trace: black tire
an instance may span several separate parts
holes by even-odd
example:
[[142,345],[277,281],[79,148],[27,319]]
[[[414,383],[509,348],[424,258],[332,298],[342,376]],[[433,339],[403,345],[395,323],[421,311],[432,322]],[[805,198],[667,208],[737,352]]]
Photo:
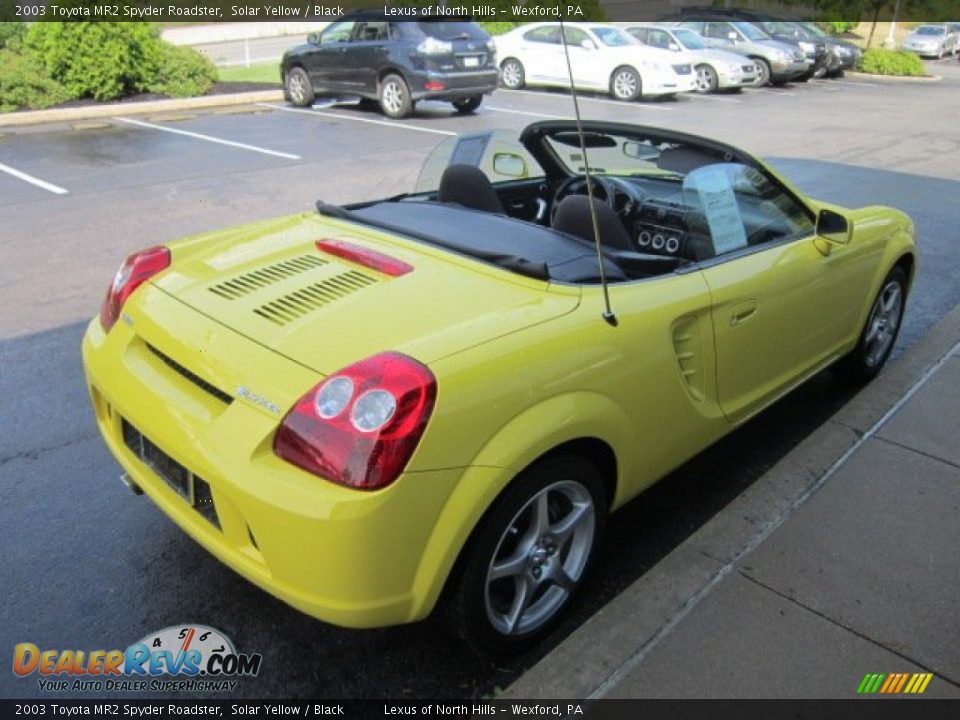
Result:
[[[893,268],[884,280],[869,313],[856,347],[838,363],[837,368],[844,379],[855,385],[863,385],[877,376],[887,361],[897,338],[900,329],[907,296],[907,275],[902,267],[898,266]],[[896,305],[891,310],[886,309],[894,294],[896,295]],[[878,341],[884,344],[878,346]]]
[[760,71],[760,75],[756,85],[759,87],[763,87],[770,84],[772,72],[769,62],[762,58],[758,57],[755,57],[750,59],[752,59],[758,67]]
[[457,99],[452,102],[453,107],[458,114],[464,115],[473,113],[481,104],[483,99],[482,95],[471,96]]
[[622,66],[615,69],[611,75],[609,83],[609,92],[616,99],[622,101],[632,101],[642,97],[642,81],[640,75],[633,68],[626,66]]
[[407,84],[399,74],[389,74],[383,78],[380,84],[378,94],[381,109],[386,116],[393,118],[404,118],[411,114],[413,108],[413,104]]
[[522,89],[525,85],[525,71],[521,62],[514,58],[508,58],[501,63],[500,72],[500,81],[503,86],[508,89],[515,90]]
[[713,67],[707,64],[696,65],[695,71],[697,78],[697,85],[696,92],[703,94],[709,94],[717,91],[719,84],[717,73]]
[[287,72],[284,85],[286,98],[295,106],[304,107],[311,106],[314,102],[316,95],[310,78],[306,71],[300,67],[294,67]]
[[[578,455],[560,455],[540,461],[521,473],[493,504],[470,539],[442,607],[455,634],[481,657],[503,657],[519,653],[535,645],[554,628],[587,576],[605,526],[608,502],[602,477],[593,464]],[[550,531],[575,516],[568,535],[558,541]],[[539,508],[543,508],[548,520],[538,528],[533,525]],[[499,578],[491,578],[496,562],[505,574]]]

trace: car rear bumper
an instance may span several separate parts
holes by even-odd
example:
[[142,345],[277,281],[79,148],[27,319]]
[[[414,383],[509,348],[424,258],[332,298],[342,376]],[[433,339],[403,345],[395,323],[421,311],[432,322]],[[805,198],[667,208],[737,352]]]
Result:
[[[218,346],[210,351],[219,356],[230,350],[248,368],[260,365],[264,377],[276,370],[279,356],[202,318],[183,318],[185,306],[146,285],[135,296],[151,292],[150,317],[130,311],[136,330],[122,321],[106,334],[96,319],[89,324],[82,347],[87,382],[98,426],[106,445],[133,482],[184,531],[224,563],[261,588],[302,611],[327,622],[350,627],[374,627],[417,620],[429,612],[436,594],[437,578],[424,570],[423,559],[436,521],[464,469],[407,472],[387,488],[372,492],[352,490],[323,480],[277,458],[272,451],[272,440],[280,415],[237,396],[229,402],[211,395],[156,354],[157,348],[173,358],[180,343],[208,349],[213,336]],[[288,361],[286,371],[307,388],[317,380],[310,372]],[[180,477],[191,490],[185,498],[166,477]],[[163,328],[177,327],[175,340]]]
[[[498,88],[499,72],[496,68],[473,72],[438,73],[428,72],[419,72],[411,74],[408,78],[411,96],[415,100],[427,99],[452,100],[469,96],[487,94]],[[437,88],[438,83],[443,88]]]

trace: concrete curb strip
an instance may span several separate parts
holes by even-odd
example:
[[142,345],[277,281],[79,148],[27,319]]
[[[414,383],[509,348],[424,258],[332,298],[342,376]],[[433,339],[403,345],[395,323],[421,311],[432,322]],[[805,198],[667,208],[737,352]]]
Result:
[[892,83],[904,82],[913,83],[926,83],[942,81],[943,77],[938,75],[920,76],[906,76],[884,75],[851,71],[845,71],[845,77],[855,78],[859,79]]
[[630,668],[678,624],[732,568],[732,563],[749,555],[799,506],[855,447],[859,440],[902,400],[912,387],[954,348],[960,335],[960,306],[956,307],[914,346],[907,351],[823,425],[819,427],[743,493],[551,651],[504,692],[503,698],[551,699],[601,697],[625,670]]
[[58,122],[66,122],[99,118],[209,108],[265,102],[283,101],[283,90],[269,90],[166,100],[108,104],[11,113],[0,115],[0,127],[22,126]]

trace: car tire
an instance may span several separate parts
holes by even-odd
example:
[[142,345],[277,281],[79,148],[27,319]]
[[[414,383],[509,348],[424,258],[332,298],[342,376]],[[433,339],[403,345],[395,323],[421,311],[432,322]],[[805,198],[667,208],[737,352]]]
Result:
[[504,657],[522,652],[540,641],[555,626],[586,578],[604,530],[608,504],[603,479],[594,464],[577,455],[559,455],[542,460],[521,473],[492,505],[467,544],[443,607],[449,622],[456,635],[481,657]]
[[284,85],[286,98],[295,106],[304,107],[310,106],[314,103],[316,95],[310,78],[306,71],[300,67],[294,67],[287,72]]
[[772,71],[769,62],[762,58],[754,57],[752,59],[758,67],[760,72],[759,78],[757,82],[757,87],[763,87],[771,83],[771,79]]
[[380,83],[378,95],[381,109],[386,116],[397,119],[406,117],[411,114],[413,107],[409,89],[404,79],[399,74],[389,74],[383,78]]
[[380,110],[380,105],[378,99],[368,98],[360,98],[358,105],[359,109],[366,111],[375,111]]
[[719,84],[718,76],[714,68],[706,64],[696,66],[695,70],[697,81],[696,92],[703,94],[709,94],[717,91]]
[[500,73],[500,81],[503,86],[508,89],[515,90],[522,89],[525,85],[525,71],[521,62],[514,58],[508,58],[501,64]]
[[455,110],[459,114],[464,115],[473,113],[481,104],[483,99],[483,95],[476,95],[458,99],[453,101],[452,104]]
[[855,349],[838,363],[838,369],[845,380],[855,385],[865,384],[877,376],[885,364],[896,341],[902,322],[907,293],[907,275],[903,267],[897,266],[887,275],[873,304]]
[[609,89],[610,93],[616,100],[625,101],[632,101],[637,99],[642,96],[642,81],[639,73],[631,67],[621,66],[614,70],[610,78]]

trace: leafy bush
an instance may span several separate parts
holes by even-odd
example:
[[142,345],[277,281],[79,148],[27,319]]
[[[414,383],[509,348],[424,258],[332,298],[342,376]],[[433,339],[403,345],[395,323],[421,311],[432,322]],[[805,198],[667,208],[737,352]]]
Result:
[[192,48],[176,46],[164,43],[155,77],[146,87],[149,91],[175,97],[187,97],[203,95],[217,79],[217,69],[206,57]]
[[921,76],[926,74],[925,68],[920,58],[912,53],[878,48],[870,48],[865,51],[860,61],[859,69],[867,73],[883,75],[908,76]]
[[827,22],[820,22],[819,25],[823,26],[825,30],[835,35],[839,35],[845,33],[853,31],[857,27],[859,23],[855,21],[831,21]]
[[495,36],[507,33],[522,23],[518,22],[504,21],[499,21],[497,22],[479,22],[478,25],[490,35]]
[[19,39],[23,36],[26,26],[23,22],[0,22],[0,49],[4,48],[8,43],[14,40]]
[[70,95],[61,85],[49,77],[34,55],[23,48],[19,42],[13,41],[0,51],[0,112],[8,112],[22,108],[42,109],[68,100]]

